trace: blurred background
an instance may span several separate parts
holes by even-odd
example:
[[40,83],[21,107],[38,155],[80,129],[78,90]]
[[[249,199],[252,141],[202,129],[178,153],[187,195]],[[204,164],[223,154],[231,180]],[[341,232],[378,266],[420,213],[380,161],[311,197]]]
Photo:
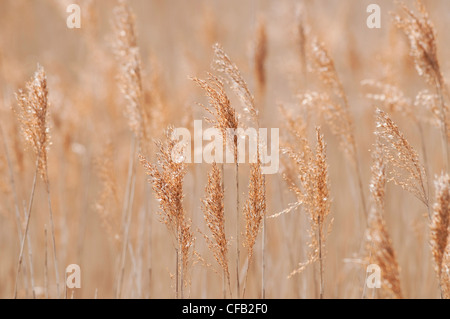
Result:
[[[117,84],[118,67],[113,52],[114,33],[112,22],[116,1],[4,0],[0,2],[0,124],[5,137],[0,150],[0,298],[13,298],[20,244],[17,221],[14,214],[14,192],[20,207],[26,207],[33,179],[35,156],[27,147],[20,133],[15,95],[32,76],[39,62],[47,72],[50,106],[51,146],[49,152],[49,176],[54,214],[59,271],[62,285],[65,267],[70,264],[81,265],[82,289],[68,290],[68,296],[76,298],[114,298],[122,239],[121,215],[127,179],[131,134],[124,116],[125,102]],[[317,87],[317,79],[306,70],[298,30],[300,20],[305,21],[328,49],[347,95],[354,120],[365,194],[368,202],[371,159],[370,151],[374,142],[374,112],[376,104],[366,97],[367,89],[361,82],[368,79],[396,84],[411,100],[428,85],[417,75],[409,50],[408,40],[393,24],[392,12],[399,12],[399,7],[389,0],[242,1],[202,0],[130,0],[129,4],[134,12],[143,71],[143,88],[146,101],[154,105],[152,138],[161,138],[166,125],[190,127],[195,119],[202,119],[206,113],[196,103],[208,103],[203,93],[188,77],[206,78],[206,72],[212,71],[213,44],[219,42],[241,71],[252,92],[256,92],[253,58],[258,22],[263,21],[267,32],[266,87],[264,99],[260,104],[262,127],[279,128],[283,137],[285,121],[277,108],[281,105],[301,115],[298,94]],[[362,245],[365,227],[357,217],[361,208],[351,170],[336,138],[325,125],[317,119],[316,125],[322,125],[327,145],[334,224],[326,246],[325,277],[325,297],[330,298],[361,298],[365,274]],[[142,168],[138,164],[136,186],[129,240],[135,254],[127,256],[121,298],[174,298],[175,253],[169,232],[158,220],[158,203],[153,196]],[[387,189],[385,218],[399,259],[404,296],[410,298],[439,298],[439,290],[428,245],[427,210],[417,199],[390,183]],[[316,298],[319,293],[313,265],[289,280],[286,276],[307,258],[308,220],[306,213],[300,210],[267,221],[266,298]],[[200,207],[209,168],[208,164],[190,165],[184,186],[185,194],[184,204],[196,233],[196,249],[209,267],[198,262],[192,267],[187,298],[222,298],[220,270],[198,229],[207,231]],[[18,284],[18,297],[31,298],[30,258],[37,298],[45,298],[45,273],[48,272],[49,298],[56,298],[56,293],[45,188],[38,180],[30,228],[32,258],[24,257],[24,269]],[[450,2],[445,0],[423,0],[437,31],[438,53],[445,78],[450,74],[448,22],[450,18]],[[268,176],[267,204],[269,215],[282,211],[295,199],[280,174]],[[424,128],[431,181],[443,169],[439,131],[429,122]],[[261,298],[261,235],[258,240],[247,286],[247,298]],[[392,116],[413,146],[420,150],[420,136],[408,117],[392,111]],[[226,211],[232,216],[236,199],[233,187],[234,166],[226,167]],[[66,8],[72,2],[81,6],[82,29],[68,29]],[[367,6],[375,2],[381,6],[381,29],[370,29],[366,26]],[[243,165],[240,177],[243,202],[247,192],[249,166]],[[100,205],[105,176],[114,187],[107,200]],[[230,237],[235,233],[235,223],[229,217],[226,227]],[[242,113],[239,100],[230,90],[231,103]],[[234,260],[235,240],[231,237],[230,260]],[[15,181],[14,190],[10,182],[11,171]],[[149,158],[154,159],[154,149],[150,147]],[[24,227],[25,217],[21,214],[20,227]],[[405,1],[408,7],[413,8],[414,1]]]

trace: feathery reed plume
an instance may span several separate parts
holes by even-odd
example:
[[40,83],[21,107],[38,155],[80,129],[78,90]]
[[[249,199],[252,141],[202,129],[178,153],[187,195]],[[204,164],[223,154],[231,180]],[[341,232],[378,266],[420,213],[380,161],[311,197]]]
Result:
[[436,196],[436,200],[433,208],[433,212],[430,225],[430,235],[431,249],[435,265],[435,269],[440,283],[441,295],[446,298],[450,298],[450,287],[448,270],[450,264],[444,264],[445,255],[450,253],[450,233],[449,229],[450,225],[450,178],[448,174],[443,174],[435,180]]
[[26,220],[25,232],[22,240],[17,272],[15,291],[14,295],[17,297],[17,283],[23,257],[23,252],[25,241],[27,237],[36,184],[37,174],[39,173],[45,185],[46,189],[49,212],[49,217],[51,225],[54,264],[58,298],[59,296],[59,276],[56,249],[55,231],[50,194],[50,185],[48,175],[47,158],[47,154],[50,143],[50,139],[48,119],[48,106],[49,108],[47,81],[46,75],[43,67],[38,64],[38,68],[32,79],[26,85],[26,92],[20,90],[16,97],[20,110],[18,115],[21,126],[22,132],[27,142],[33,149],[36,155],[36,169],[33,181]]
[[161,222],[167,226],[169,230],[175,237],[177,243],[176,250],[177,254],[176,285],[176,294],[178,299],[179,293],[178,288],[181,284],[180,294],[183,299],[184,278],[187,276],[188,269],[192,261],[194,240],[195,240],[191,228],[191,222],[187,217],[183,205],[183,180],[186,173],[186,165],[182,159],[185,150],[176,148],[177,142],[174,135],[174,129],[170,127],[166,133],[166,142],[157,141],[157,146],[159,150],[158,156],[158,160],[156,165],[150,163],[141,155],[140,160],[145,169],[147,174],[151,177],[151,181],[156,198],[159,200]]
[[266,23],[264,18],[260,16],[256,30],[254,53],[254,69],[257,87],[258,96],[261,98],[264,94],[265,91],[267,78],[266,73],[266,69],[265,65],[267,57],[267,40]]
[[121,90],[127,103],[125,115],[127,117],[129,127],[137,139],[142,138],[143,132],[142,97],[142,78],[141,61],[137,39],[134,16],[126,0],[118,0],[118,4],[114,10],[114,28],[115,32],[114,53],[120,65],[119,84]]
[[27,143],[34,151],[37,157],[38,163],[38,170],[43,181],[47,183],[48,177],[46,173],[47,169],[47,154],[50,143],[50,139],[48,121],[48,96],[47,81],[45,72],[42,66],[38,65],[38,68],[32,80],[26,84],[26,92],[20,90],[16,97],[20,109],[19,118],[23,135]]
[[381,92],[367,94],[366,97],[376,102],[383,104],[384,108],[389,111],[389,113],[397,112],[410,119],[415,125],[420,136],[421,147],[424,164],[424,169],[427,188],[425,193],[429,193],[429,182],[428,180],[429,172],[428,173],[429,165],[426,147],[427,143],[424,135],[423,118],[419,112],[420,111],[419,106],[425,106],[425,108],[432,108],[429,105],[433,104],[433,98],[425,90],[418,93],[413,104],[411,99],[405,96],[404,92],[398,87],[392,84],[386,84],[378,81],[370,80],[362,81],[363,86],[369,86],[380,91]]
[[228,263],[228,248],[229,242],[226,237],[225,228],[224,199],[224,191],[222,181],[221,172],[215,161],[212,165],[212,169],[208,176],[208,182],[205,189],[206,194],[206,198],[202,200],[202,209],[204,213],[204,217],[207,225],[211,233],[211,237],[204,235],[209,248],[212,252],[217,262],[222,268],[224,279],[223,289],[224,299],[226,296],[226,289],[225,280],[227,280],[228,287],[231,295],[230,273]]
[[252,120],[256,123],[259,121],[258,116],[259,113],[255,105],[254,97],[251,93],[246,82],[242,76],[237,66],[236,66],[218,43],[214,44],[215,59],[214,63],[218,71],[223,73],[228,76],[232,83],[232,88],[239,97],[244,106],[244,111],[250,114]]
[[418,75],[423,77],[428,84],[436,88],[437,94],[440,99],[440,115],[442,140],[446,166],[447,168],[450,164],[450,156],[448,146],[448,138],[449,134],[448,129],[448,106],[445,102],[444,97],[444,92],[447,92],[446,87],[445,80],[442,74],[439,61],[437,54],[437,49],[436,32],[434,26],[431,21],[425,7],[421,1],[417,0],[417,14],[412,11],[403,2],[401,6],[406,17],[395,15],[394,21],[398,28],[402,29],[409,40],[410,44],[410,54],[413,58]]
[[437,55],[437,49],[436,32],[434,26],[431,21],[425,7],[422,2],[418,0],[416,4],[418,12],[417,14],[412,11],[402,2],[401,5],[402,9],[406,16],[402,18],[399,14],[394,16],[394,21],[397,27],[403,30],[410,42],[410,54],[414,60],[416,69],[419,75],[424,77],[427,82],[431,85],[435,85],[437,80],[440,86],[443,84],[444,80],[441,72],[440,65]]
[[[289,278],[300,273],[309,265],[315,262],[319,261],[320,293],[320,298],[324,298],[324,280],[323,278],[324,272],[325,245],[328,234],[331,230],[332,222],[328,220],[331,206],[331,202],[329,190],[328,171],[328,166],[326,162],[326,145],[322,134],[320,128],[316,128],[316,134],[317,142],[315,155],[306,136],[297,136],[298,140],[301,146],[300,150],[296,151],[289,147],[286,148],[285,152],[294,162],[296,166],[299,184],[291,183],[290,188],[297,197],[297,203],[293,204],[286,212],[290,211],[296,207],[303,206],[308,214],[310,221],[310,226],[309,233],[310,239],[308,256],[308,260],[304,263],[300,263],[298,268],[290,273]],[[301,133],[296,130],[295,134]]]
[[[244,217],[246,222],[245,239],[244,245],[248,251],[248,261],[247,265],[246,278],[245,282],[247,282],[249,268],[252,261],[256,239],[261,229],[266,212],[265,178],[262,173],[261,162],[260,157],[258,153],[256,163],[252,163],[251,167],[248,198],[244,207]],[[245,285],[244,283],[243,296],[245,296]]]
[[[214,127],[221,131],[224,142],[226,142],[227,132],[228,129],[237,129],[239,124],[237,112],[235,110],[231,105],[231,103],[225,91],[223,82],[217,77],[210,73],[208,73],[208,80],[203,80],[196,78],[190,78],[205,91],[210,106],[208,107],[203,106],[206,111],[212,115],[213,119],[207,118],[207,119]],[[231,142],[237,152],[237,138]]]
[[396,254],[383,217],[385,206],[386,170],[383,155],[383,147],[378,139],[376,149],[373,153],[373,157],[372,176],[370,185],[370,189],[372,204],[368,220],[368,230],[366,234],[367,244],[367,250],[369,254],[369,264],[375,264],[380,267],[382,274],[382,289],[390,295],[400,299],[402,298],[399,270]]
[[424,169],[420,161],[417,153],[407,140],[394,122],[390,118],[387,114],[379,109],[377,109],[376,135],[380,140],[381,145],[385,159],[390,166],[389,174],[390,176],[389,180],[393,181],[398,185],[415,196],[429,208],[429,203],[428,194],[426,190],[426,178]]

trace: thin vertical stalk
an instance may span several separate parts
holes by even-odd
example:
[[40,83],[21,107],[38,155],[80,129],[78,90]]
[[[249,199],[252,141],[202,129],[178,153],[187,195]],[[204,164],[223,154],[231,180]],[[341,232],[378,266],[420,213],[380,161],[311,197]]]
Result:
[[[266,216],[265,213],[263,218],[262,235],[262,279],[261,298],[264,299],[265,299],[265,270],[266,266],[265,261],[265,251],[266,231]],[[264,183],[265,185],[265,180]]]
[[174,250],[176,250],[176,299],[179,299],[179,249],[178,247]]
[[[2,126],[0,124],[0,134],[2,138],[3,143],[7,162],[11,187],[14,201],[15,213],[16,220],[18,232],[19,240],[22,241],[22,236],[21,221],[19,207],[19,202],[18,197],[16,191],[15,182],[12,164],[9,155],[8,147],[3,130]],[[27,235],[28,253],[28,261],[30,268],[30,276],[31,284],[33,299],[36,299],[34,280],[34,274],[32,260],[32,247],[30,243],[30,239]],[[26,217],[26,211],[25,213],[25,219]]]
[[445,101],[444,101],[442,85],[443,81],[441,79],[439,75],[438,74],[435,78],[436,87],[437,91],[437,95],[439,96],[440,102],[441,123],[441,128],[442,140],[444,156],[445,169],[447,172],[450,166],[450,154],[448,144],[448,137],[447,118],[445,106]]
[[235,158],[236,162],[235,164],[236,182],[236,276],[237,292],[237,296],[241,295],[240,294],[240,239],[239,241],[240,232],[239,199],[239,164],[237,160],[237,145],[236,148]]
[[32,259],[33,261],[32,254],[32,247],[29,234],[26,239],[27,240],[28,254],[28,261],[30,269],[30,276],[32,293],[33,299],[36,299],[36,295],[34,279],[34,273],[33,264]]
[[31,212],[34,199],[34,195],[36,186],[37,176],[39,168],[39,164],[40,152],[39,153],[36,160],[36,166],[30,197],[28,209],[24,234],[22,238],[21,246],[17,268],[15,284],[14,295],[14,299],[17,299],[17,294],[19,275],[23,260],[23,255],[25,243],[25,240],[27,237],[31,215]]
[[48,299],[49,299],[49,295],[48,278],[48,238],[47,225],[44,226],[45,243],[45,247],[44,274],[44,280],[45,298]]
[[319,253],[319,265],[320,285],[320,299],[323,299],[324,297],[324,288],[323,269],[322,250],[322,224],[320,216],[318,216],[318,231],[319,231],[318,235]]
[[[427,187],[427,199],[430,195],[430,191],[429,174],[428,159],[426,149],[426,145],[424,136],[423,127],[420,121],[416,120],[420,137],[423,156],[424,162],[424,166],[425,176]],[[428,214],[429,220],[431,220],[431,216],[430,205],[426,205]]]
[[[183,253],[182,240],[180,236],[179,241],[179,245],[180,263],[180,295],[181,299],[184,299],[184,278],[183,274],[184,270],[183,263],[183,259],[182,255]],[[181,236],[183,236],[182,232],[180,232]]]
[[135,184],[135,165],[136,143],[136,138],[133,133],[131,144],[129,164],[126,191],[123,209],[122,214],[122,223],[124,224],[123,233],[123,242],[121,255],[120,260],[119,276],[117,281],[116,292],[116,298],[120,298],[122,290],[122,286],[125,268],[127,250],[128,246],[129,233],[129,229],[131,222],[131,212],[132,200]]
[[48,179],[48,170],[46,165],[46,182],[45,180],[46,188],[48,205],[51,230],[52,240],[52,244],[54,261],[55,275],[57,293],[58,299],[60,296],[60,288],[59,277],[58,264],[56,250],[55,228],[54,223],[53,216],[51,199],[50,192],[50,187]]

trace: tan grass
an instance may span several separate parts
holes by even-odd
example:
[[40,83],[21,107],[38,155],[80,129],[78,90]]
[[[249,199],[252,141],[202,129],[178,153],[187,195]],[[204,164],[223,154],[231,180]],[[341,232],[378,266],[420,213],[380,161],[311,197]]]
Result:
[[173,128],[169,128],[166,133],[166,142],[157,141],[157,145],[159,150],[157,164],[151,164],[141,155],[140,160],[145,169],[147,174],[151,177],[151,181],[155,195],[159,202],[161,222],[166,225],[176,241],[177,263],[177,288],[176,293],[178,298],[179,294],[183,299],[183,288],[187,282],[187,278],[189,267],[192,262],[194,240],[195,240],[191,227],[191,223],[183,206],[183,180],[186,173],[186,166],[183,161],[177,162],[172,156],[182,156],[182,150],[175,149],[176,143],[174,136]]
[[[215,162],[212,165],[211,171],[208,175],[208,182],[205,189],[206,197],[202,200],[204,216],[206,223],[211,233],[211,236],[204,235],[209,248],[212,252],[217,262],[221,267],[223,271],[224,281],[226,280],[231,295],[232,293],[231,288],[229,267],[228,264],[228,251],[229,241],[226,236],[225,227],[224,193],[222,177],[221,178],[222,173]],[[226,297],[226,286],[224,283],[223,288],[224,299]]]

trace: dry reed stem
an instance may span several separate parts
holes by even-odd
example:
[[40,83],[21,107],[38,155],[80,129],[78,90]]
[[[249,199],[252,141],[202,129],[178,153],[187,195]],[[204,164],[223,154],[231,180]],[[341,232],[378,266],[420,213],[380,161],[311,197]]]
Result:
[[[19,242],[22,242],[22,236],[23,236],[21,219],[20,215],[19,202],[18,196],[16,190],[16,186],[12,164],[11,159],[9,153],[7,142],[3,130],[3,128],[0,124],[0,134],[2,138],[5,154],[7,164],[9,173],[9,179],[11,191],[14,199],[15,217],[18,230]],[[33,263],[32,262],[32,247],[30,243],[30,236],[27,237],[28,251],[28,262],[30,269],[30,278],[32,289],[33,297],[35,300],[36,296],[35,291]],[[24,272],[24,278],[26,281],[25,270]],[[26,219],[26,212],[24,212],[25,217]]]
[[[448,243],[447,246],[442,265],[443,265],[440,281],[440,284],[442,293],[442,297],[446,299],[450,299],[450,243]],[[450,240],[447,241],[450,242]]]
[[48,274],[48,236],[47,225],[44,225],[44,230],[45,246],[44,265],[44,280],[45,298],[48,299],[49,299],[49,293]]
[[[256,100],[261,110],[264,109],[266,96],[267,77],[266,70],[266,63],[268,51],[268,43],[265,18],[261,15],[258,20],[255,37],[254,52],[253,63],[254,61],[254,72],[256,80],[257,91]],[[266,239],[267,235],[266,230],[266,213],[263,214],[262,229],[262,250],[261,261],[262,265],[261,278],[262,283],[261,288],[261,295],[262,299],[265,299],[265,286],[266,282],[265,278],[266,264]],[[258,149],[258,154],[260,153],[259,149],[261,149],[259,131],[260,120],[259,117],[253,121],[255,121],[258,129],[257,137]],[[266,189],[265,176],[263,176],[263,192],[266,193]]]

